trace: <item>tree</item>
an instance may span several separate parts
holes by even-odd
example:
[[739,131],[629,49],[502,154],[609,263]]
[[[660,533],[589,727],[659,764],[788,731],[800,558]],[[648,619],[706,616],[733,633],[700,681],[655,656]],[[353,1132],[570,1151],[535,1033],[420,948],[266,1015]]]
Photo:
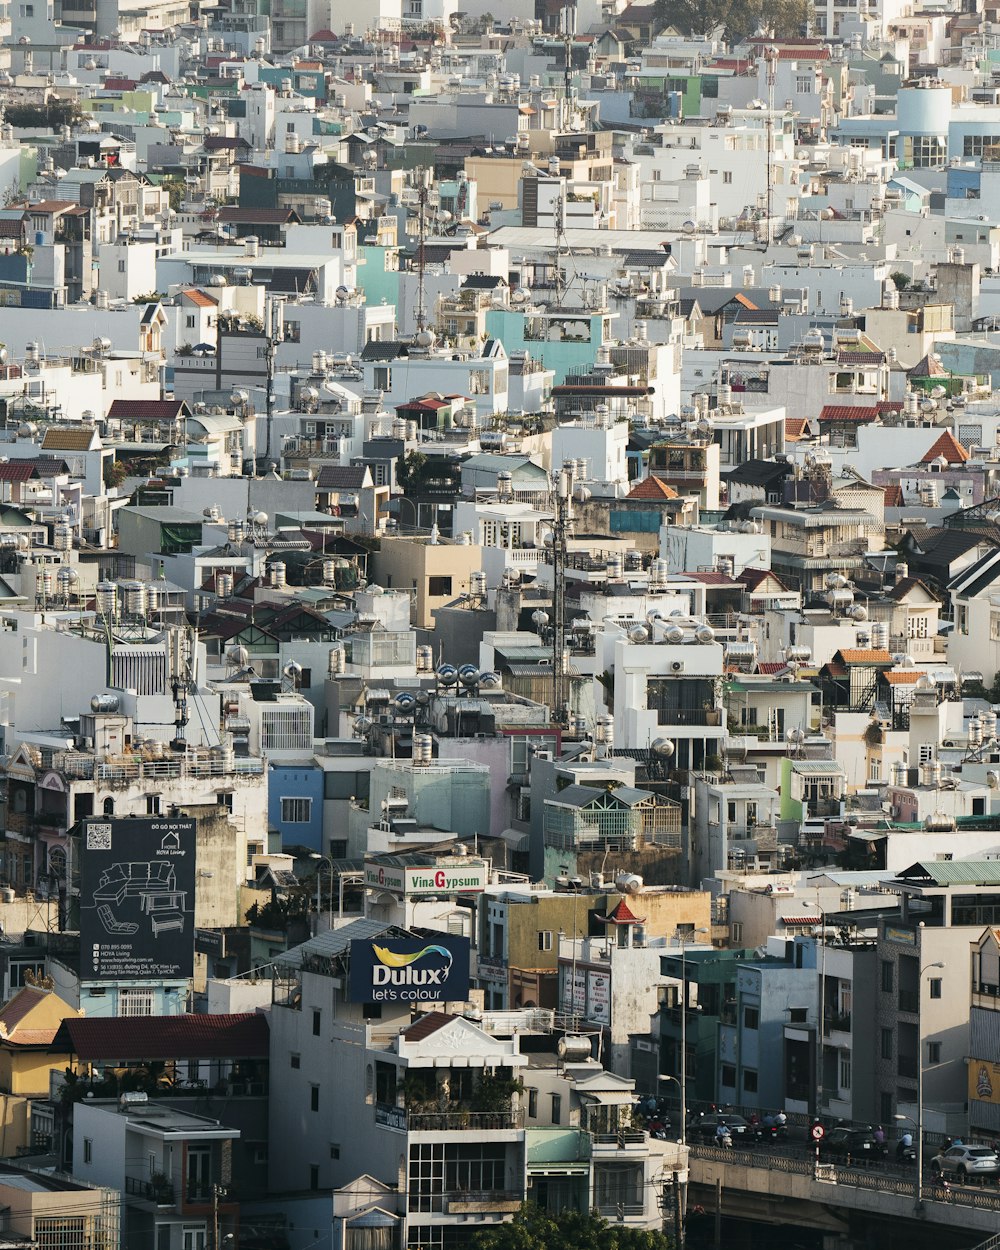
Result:
[[670,1250],[672,1243],[670,1238],[660,1232],[627,1228],[605,1220],[595,1213],[582,1213],[567,1208],[554,1215],[533,1203],[525,1203],[512,1221],[476,1232],[471,1239],[472,1250]]
[[671,26],[683,35],[708,35],[721,29],[730,44],[738,43],[760,30],[769,30],[777,40],[799,38],[806,34],[812,20],[813,10],[812,0],[655,0],[655,21],[661,26]]

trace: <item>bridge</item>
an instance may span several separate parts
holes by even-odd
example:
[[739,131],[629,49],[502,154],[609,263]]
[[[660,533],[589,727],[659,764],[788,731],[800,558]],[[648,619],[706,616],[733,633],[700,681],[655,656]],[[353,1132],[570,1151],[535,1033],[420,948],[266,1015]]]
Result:
[[925,1182],[920,1209],[915,1206],[915,1175],[874,1165],[867,1168],[815,1161],[812,1157],[769,1149],[746,1150],[691,1144],[689,1150],[688,1213],[700,1206],[709,1214],[721,1209],[722,1217],[772,1224],[793,1224],[846,1235],[859,1223],[884,1222],[904,1229],[911,1240],[920,1238],[921,1229],[933,1235],[939,1245],[947,1232],[960,1235],[956,1244],[974,1245],[994,1236],[1000,1223],[1000,1187],[943,1186],[934,1181]]

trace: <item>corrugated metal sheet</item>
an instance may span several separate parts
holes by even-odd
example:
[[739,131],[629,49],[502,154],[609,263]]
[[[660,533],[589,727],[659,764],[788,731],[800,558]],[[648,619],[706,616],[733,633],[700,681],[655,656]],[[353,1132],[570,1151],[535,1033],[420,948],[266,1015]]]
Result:
[[991,1062],[1000,1062],[1000,1010],[996,1011],[973,1007],[970,1011],[970,1031],[969,1054],[975,1058]]

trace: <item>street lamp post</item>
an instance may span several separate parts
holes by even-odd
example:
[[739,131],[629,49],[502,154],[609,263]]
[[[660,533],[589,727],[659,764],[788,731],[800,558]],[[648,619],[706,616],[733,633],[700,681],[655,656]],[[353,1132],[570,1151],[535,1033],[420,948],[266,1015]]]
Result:
[[923,1042],[921,1022],[921,1002],[924,973],[932,969],[944,969],[944,962],[937,961],[921,967],[918,982],[917,1013],[918,1017],[917,1034],[918,1045],[917,1066],[917,1139],[916,1162],[915,1202],[918,1212],[922,1206],[923,1196],[924,1128],[923,1121]]
[[317,916],[317,929],[319,915],[321,911],[321,882],[320,861],[328,867],[330,875],[328,905],[329,928],[333,930],[333,893],[335,869],[331,858],[318,852],[310,853],[310,859],[317,862],[317,896],[316,900]]

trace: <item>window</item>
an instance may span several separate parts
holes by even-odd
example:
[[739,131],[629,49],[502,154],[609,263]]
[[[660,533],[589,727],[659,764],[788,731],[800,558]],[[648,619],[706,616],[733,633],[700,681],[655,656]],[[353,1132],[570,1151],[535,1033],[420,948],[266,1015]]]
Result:
[[380,366],[373,369],[373,385],[375,389],[386,391],[391,390],[391,368],[384,366]]
[[146,795],[146,811],[147,815],[161,815],[161,799],[159,795]]
[[436,596],[446,596],[452,594],[452,577],[448,576],[432,576],[428,578],[428,594],[433,597]]
[[732,940],[733,944],[738,946],[742,944],[743,930],[743,922],[733,922],[732,927]]
[[807,1008],[801,1007],[789,1009],[789,1013],[790,1023],[794,1023],[803,1024],[807,1022]]
[[320,1090],[320,1086],[313,1083],[310,1087],[310,1108],[312,1112],[319,1112]]
[[538,931],[538,950],[541,952],[550,952],[553,948],[553,931]]
[[126,260],[123,258],[118,261],[118,273],[126,273],[127,264]]
[[307,798],[290,798],[282,797],[281,802],[281,815],[282,823],[308,823],[311,818],[311,812],[312,800]]
[[743,1092],[756,1093],[758,1088],[758,1074],[756,1070],[750,1069],[745,1069],[743,1073]]
[[927,1063],[931,1065],[941,1064],[941,1043],[938,1041],[927,1042]]
[[298,1070],[301,1066],[301,1056],[297,1053],[292,1053],[290,1057],[290,1068]]
[[312,1010],[312,1032],[313,1036],[320,1036],[321,1030],[321,1010]]
[[838,1081],[840,1090],[847,1091],[851,1090],[852,1076],[852,1059],[851,1052],[843,1050],[839,1052],[838,1075]]
[[889,1092],[882,1092],[880,1095],[880,1118],[884,1123],[892,1120],[894,1116],[893,1109],[893,1095]]
[[528,1091],[528,1114],[529,1118],[533,1119],[537,1118],[538,1110],[538,1090],[531,1087]]
[[185,320],[186,329],[192,329],[196,328],[196,317],[192,314],[187,314]]
[[893,993],[894,977],[894,966],[892,961],[886,960],[881,960],[881,987],[883,993]]
[[330,1143],[330,1158],[335,1161],[340,1159],[340,1148],[339,1144]]
[[734,1065],[722,1064],[720,1072],[720,1083],[723,1087],[730,1088],[735,1088],[736,1082],[736,1069]]
[[892,1029],[884,1027],[880,1031],[880,1053],[882,1059],[891,1060],[893,1052],[893,1036]]
[[929,995],[931,999],[940,999],[942,996],[942,978],[932,978],[929,982]]
[[310,1190],[319,1190],[319,1169],[318,1165],[312,1164],[309,1168],[309,1186]]
[[815,79],[812,76],[800,75],[796,75],[796,85],[795,89],[797,94],[814,94]]
[[733,173],[729,170],[725,170],[723,173],[723,184],[732,184],[733,180]]
[[558,1125],[561,1121],[561,1095],[554,1092],[551,1096],[551,1117],[553,1125]]
[[149,989],[122,989],[119,994],[119,1017],[134,1017],[151,1016],[153,1012],[153,991]]
[[757,1030],[759,1027],[759,1008],[746,1005],[743,1012],[743,1020],[744,1028],[750,1030]]
[[84,1138],[83,1147],[83,1159],[84,1163],[88,1164],[92,1162],[92,1147],[93,1143],[91,1138]]

